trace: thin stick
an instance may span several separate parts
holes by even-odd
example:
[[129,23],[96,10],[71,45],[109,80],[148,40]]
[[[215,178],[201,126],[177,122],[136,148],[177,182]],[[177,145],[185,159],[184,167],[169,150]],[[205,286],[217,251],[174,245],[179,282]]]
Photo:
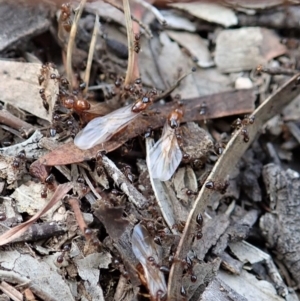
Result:
[[26,138],[27,137],[31,134],[31,133],[35,131],[35,127],[28,123],[11,114],[10,112],[3,108],[1,108],[0,111],[0,123],[6,125],[10,127],[18,130],[24,133]]
[[128,64],[124,85],[130,84],[133,81],[132,76],[133,78],[134,62],[134,53],[135,55],[134,48],[134,40],[133,34],[134,36],[133,29],[131,16],[130,9],[129,0],[123,0],[123,2],[125,18],[127,32],[128,50]]
[[95,21],[94,26],[92,37],[89,50],[87,65],[85,72],[84,81],[86,85],[84,92],[85,93],[87,92],[89,83],[90,75],[91,68],[94,54],[97,38],[98,31],[99,25],[99,15],[96,13]]
[[71,28],[70,35],[67,48],[67,57],[66,68],[67,78],[69,82],[71,85],[72,87],[73,79],[72,60],[72,54],[74,46],[75,39],[77,31],[78,26],[78,22],[80,18],[84,7],[86,2],[86,0],[81,0],[81,1],[77,10],[75,14],[75,18]]
[[71,197],[68,200],[68,202],[72,208],[75,217],[78,225],[82,233],[82,234],[86,236],[85,234],[85,230],[88,228],[86,223],[84,220],[82,213],[80,209],[79,201],[77,198]]
[[167,97],[169,95],[180,85],[181,81],[187,77],[189,75],[196,71],[193,67],[191,71],[186,73],[179,77],[175,83],[175,84],[165,91],[157,96],[154,100],[154,102],[156,102]]
[[94,194],[97,199],[99,200],[103,199],[102,198],[98,193],[92,184],[85,171],[84,168],[80,167],[79,168],[80,170],[83,175],[84,178],[89,187]]
[[117,167],[107,156],[103,156],[101,160],[104,167],[108,174],[114,181],[117,186],[127,195],[129,199],[133,204],[139,208],[143,208],[147,203],[147,199],[133,186],[125,176]]
[[[144,24],[138,19],[136,18],[132,15],[131,14],[131,19],[139,24],[145,31],[149,37],[149,38],[153,38],[152,32],[151,31],[149,27]],[[115,3],[109,0],[103,0],[104,2],[109,4],[119,10],[124,13],[124,11],[122,7]]]

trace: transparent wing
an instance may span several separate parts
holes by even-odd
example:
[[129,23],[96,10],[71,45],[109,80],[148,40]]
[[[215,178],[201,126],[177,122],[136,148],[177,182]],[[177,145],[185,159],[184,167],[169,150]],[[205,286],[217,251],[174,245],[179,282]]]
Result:
[[180,163],[182,159],[182,153],[179,147],[175,133],[175,130],[173,129],[166,123],[164,127],[163,132],[161,137],[149,151],[149,163],[153,178],[157,178],[161,181],[166,181],[170,179],[176,170]]
[[[138,223],[133,229],[132,238],[132,248],[133,252],[138,260],[142,264],[149,292],[152,297],[155,297],[159,291],[166,292],[167,290],[165,279],[163,273],[159,269],[158,265],[160,262],[158,256],[157,248],[153,240],[148,232],[145,227]],[[152,256],[156,262],[151,262],[147,259]]]
[[128,105],[112,112],[104,116],[96,118],[89,122],[76,136],[74,140],[74,144],[79,148],[85,150],[94,147],[95,145],[103,143],[110,139],[112,136],[126,126],[129,122],[135,118],[138,114],[131,112],[132,105]]

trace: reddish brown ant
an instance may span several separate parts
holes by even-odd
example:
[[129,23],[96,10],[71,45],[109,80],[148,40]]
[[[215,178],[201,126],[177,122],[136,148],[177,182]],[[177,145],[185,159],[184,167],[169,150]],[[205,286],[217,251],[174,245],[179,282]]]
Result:
[[43,64],[40,70],[40,76],[39,74],[38,79],[39,85],[43,85],[42,84],[46,79],[47,74],[49,69],[49,65],[47,64],[44,65]]
[[63,248],[62,253],[58,256],[56,260],[58,264],[62,264],[64,260],[65,254],[70,251],[71,248],[70,245],[65,245]]
[[245,143],[249,142],[250,138],[248,132],[247,126],[253,124],[255,120],[255,116],[254,115],[248,116],[250,115],[245,115],[243,120],[239,119],[241,118],[236,119],[232,125],[235,129],[239,129],[242,128],[241,130],[241,134]]
[[226,146],[226,144],[221,142],[216,142],[214,146],[214,150],[216,155],[219,156],[221,156]]
[[39,90],[39,92],[43,102],[43,105],[47,112],[49,112],[49,104],[46,97],[45,93],[45,89],[43,88]]
[[14,169],[18,169],[22,166],[21,165],[25,163],[26,159],[26,154],[25,150],[21,150],[14,159],[12,165]]
[[55,190],[55,178],[53,174],[49,174],[45,180],[44,186],[41,192],[41,197],[43,198],[47,198],[47,195],[48,189],[52,191]]
[[186,194],[189,196],[195,196],[199,193],[197,192],[196,192],[190,189],[186,189]]
[[[42,86],[43,83],[43,87],[39,90],[40,97],[42,98],[44,108],[45,108],[48,113],[49,111],[49,105],[45,91],[47,84],[45,84],[47,76],[49,75],[50,69],[52,66],[53,68],[53,64],[49,63],[42,65],[40,70],[40,74],[38,77],[38,81],[40,86]],[[53,78],[57,78],[56,74],[54,73],[53,73],[48,77]]]
[[152,99],[147,97],[143,97],[137,101],[132,105],[125,106],[118,109],[104,116],[96,118],[89,122],[85,128],[78,133],[74,140],[76,146],[82,149],[88,149],[98,144],[104,143],[108,140],[115,134],[124,128],[143,111],[152,103]]
[[77,96],[73,95],[59,95],[62,97],[60,97],[62,105],[68,109],[73,109],[75,112],[80,113],[90,109],[90,104],[87,100],[78,98]]
[[140,39],[141,35],[138,33],[136,33],[134,37],[134,51],[137,53],[139,53],[140,49]]
[[184,221],[180,221],[178,222],[172,226],[172,228],[177,230],[178,232],[183,233],[186,222]]
[[241,134],[243,135],[243,139],[245,143],[249,142],[249,138],[250,140],[248,133],[248,131],[246,127],[243,127],[241,130]]
[[203,236],[202,232],[203,224],[203,217],[201,213],[200,213],[196,216],[197,230],[196,234],[195,236],[197,240],[200,240]]
[[61,10],[60,19],[59,21],[62,26],[66,32],[70,32],[72,23],[70,18],[71,14],[71,8],[70,3],[65,3],[61,5]]
[[230,184],[228,180],[225,180],[223,183],[218,181],[209,181],[205,183],[205,187],[209,189],[217,191],[221,193],[221,194],[225,194],[227,189],[229,185]]

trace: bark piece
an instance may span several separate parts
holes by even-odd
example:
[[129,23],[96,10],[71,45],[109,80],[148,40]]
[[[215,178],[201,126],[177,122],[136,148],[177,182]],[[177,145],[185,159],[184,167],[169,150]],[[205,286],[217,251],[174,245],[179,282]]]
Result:
[[300,202],[300,177],[299,173],[290,169],[285,171],[272,163],[263,167],[263,178],[270,201],[270,207],[273,213],[266,213],[260,220],[260,227],[263,235],[266,239],[268,247],[276,251],[277,257],[283,261],[294,279],[299,284],[300,282],[300,258],[299,254],[300,242],[300,234],[299,236],[300,227],[298,221],[300,217],[300,212],[299,208]]
[[2,251],[1,254],[1,267],[15,272],[22,276],[27,278],[32,288],[38,287],[42,287],[44,292],[51,296],[55,296],[55,300],[59,300],[72,301],[74,300],[69,288],[62,277],[57,272],[52,270],[49,265],[34,258],[27,254],[21,254],[16,251]]
[[239,294],[229,286],[220,279],[217,277],[211,282],[205,290],[202,296],[197,300],[202,301],[216,301],[214,300],[223,301],[248,301],[248,299],[244,297]]
[[256,300],[267,301],[271,300],[278,301],[284,301],[284,299],[278,296],[275,289],[272,284],[266,281],[262,280],[258,280],[255,276],[251,274],[246,271],[242,270],[239,276],[229,274],[220,270],[218,275],[219,279],[223,281],[230,287],[241,295],[248,300]]

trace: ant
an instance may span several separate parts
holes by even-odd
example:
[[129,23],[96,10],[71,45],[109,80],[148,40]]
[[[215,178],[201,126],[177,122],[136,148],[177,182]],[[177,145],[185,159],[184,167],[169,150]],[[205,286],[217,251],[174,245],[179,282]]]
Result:
[[223,183],[218,181],[209,181],[205,183],[205,187],[209,189],[217,191],[221,193],[221,194],[225,194],[229,185],[230,184],[228,180],[225,180]]
[[[46,79],[50,72],[50,68],[54,67],[53,66],[51,63],[47,63],[42,65],[40,70],[40,74],[38,77],[38,81],[40,86],[42,86],[42,87],[39,91],[40,96],[42,99],[45,110],[49,113],[49,105],[45,91],[47,84]],[[52,73],[51,73],[49,77],[52,79],[56,79],[57,78],[56,74]]]
[[136,33],[134,37],[135,38],[134,41],[134,51],[137,53],[139,53],[140,49],[140,42],[139,44],[140,40],[140,36],[141,37],[140,33]]
[[70,251],[71,248],[70,245],[66,244],[63,248],[62,253],[58,256],[56,260],[58,264],[62,264],[64,261],[65,254]]
[[232,125],[235,129],[239,129],[242,128],[241,130],[241,134],[245,143],[249,142],[250,138],[248,132],[247,126],[253,124],[255,120],[255,116],[254,115],[248,116],[250,115],[245,115],[243,120],[242,118],[242,120],[239,118],[234,121]]
[[186,223],[185,221],[179,221],[179,222],[173,225],[172,228],[177,230],[178,232],[183,233]]
[[49,64],[46,64],[42,65],[42,66],[40,70],[40,76],[39,74],[38,79],[39,85],[43,85],[42,84],[45,80],[50,67],[50,65]]
[[45,184],[41,192],[41,197],[43,198],[47,198],[47,193],[48,189],[50,190],[54,190],[55,188],[55,178],[53,174],[49,174],[45,180]]
[[45,89],[43,88],[39,90],[39,92],[43,102],[43,105],[47,112],[49,112],[49,104],[46,97],[45,93]]
[[26,154],[25,150],[21,150],[14,159],[12,165],[14,169],[19,169],[22,163],[25,163],[26,159]]
[[199,213],[196,217],[197,228],[196,239],[199,240],[203,237],[202,231],[203,225],[203,217],[201,213]]
[[123,172],[126,177],[129,181],[131,183],[133,183],[134,179],[134,175],[132,173],[131,166],[127,165],[125,165],[122,169]]
[[65,30],[65,31],[70,32],[72,23],[70,18],[71,14],[71,10],[70,3],[63,3],[61,6],[61,10],[60,21],[62,25]]
[[75,95],[68,95],[67,93],[63,92],[61,92],[60,95],[60,99],[63,106],[68,109],[73,110],[79,114],[85,111],[90,109],[90,104],[87,100],[79,98]]

